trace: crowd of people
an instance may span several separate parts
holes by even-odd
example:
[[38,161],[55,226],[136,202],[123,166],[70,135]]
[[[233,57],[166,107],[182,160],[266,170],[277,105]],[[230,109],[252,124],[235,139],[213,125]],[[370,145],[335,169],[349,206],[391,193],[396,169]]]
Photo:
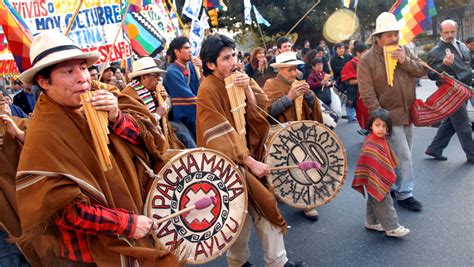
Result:
[[[372,45],[357,41],[334,44],[332,51],[323,40],[314,48],[306,41],[302,49],[296,49],[287,37],[276,39],[276,47],[268,50],[258,47],[237,57],[235,41],[221,34],[209,35],[204,41],[198,58],[193,58],[189,39],[183,36],[175,38],[169,45],[165,60],[143,57],[133,62],[131,71],[127,74],[118,64],[94,65],[100,57],[96,52],[84,52],[68,38],[55,31],[42,32],[34,38],[31,48],[32,68],[22,73],[8,90],[2,90],[0,97],[0,121],[6,132],[0,137],[1,221],[4,226],[0,247],[10,256],[0,258],[0,265],[17,266],[26,259],[33,266],[117,266],[121,264],[151,266],[175,266],[180,264],[177,251],[169,251],[156,244],[149,234],[158,227],[153,219],[141,214],[152,178],[146,170],[158,171],[163,165],[165,150],[204,147],[219,151],[244,168],[249,194],[248,219],[239,237],[227,252],[228,266],[250,266],[248,246],[252,222],[263,245],[265,266],[304,266],[303,262],[288,260],[283,238],[287,225],[273,193],[260,180],[271,172],[263,161],[265,141],[271,124],[309,119],[327,125],[341,116],[341,99],[346,109],[348,123],[359,122],[359,134],[366,136],[352,183],[354,189],[368,196],[365,227],[395,237],[403,237],[411,231],[400,224],[393,204],[395,200],[407,210],[420,211],[424,205],[413,196],[415,181],[412,160],[412,123],[410,107],[414,100],[417,79],[428,74],[429,78],[439,82],[439,77],[426,69],[406,47],[401,46],[390,56],[398,61],[393,86],[388,86],[384,63],[383,46],[398,45],[400,30],[394,15],[384,12],[377,18]],[[472,85],[474,38],[467,39],[467,46],[456,38],[458,24],[450,19],[439,24],[440,40],[428,55],[428,62],[434,69],[448,73],[465,84]],[[474,147],[470,123],[465,102],[455,113],[442,122],[434,139],[425,154],[437,160],[447,160],[443,153],[453,135],[457,133],[469,164],[474,162]],[[83,110],[80,95],[90,90],[94,94],[89,103],[97,110],[107,112],[111,157],[111,169],[106,171],[101,168]],[[247,143],[241,140],[237,131],[226,90],[225,79],[234,75],[234,85],[244,88],[246,100]],[[317,220],[320,214],[313,207],[302,212],[308,219]],[[296,114],[295,99],[303,97],[301,119]],[[335,117],[325,116],[325,112],[336,113]],[[23,256],[14,248],[20,246]],[[11,100],[12,89],[16,94]]]

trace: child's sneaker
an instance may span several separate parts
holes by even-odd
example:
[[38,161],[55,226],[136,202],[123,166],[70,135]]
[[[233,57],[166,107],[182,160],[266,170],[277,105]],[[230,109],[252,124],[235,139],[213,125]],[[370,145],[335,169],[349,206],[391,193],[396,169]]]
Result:
[[367,229],[381,232],[384,232],[384,230],[381,224],[368,224],[366,221],[365,225],[365,229],[366,227]]
[[409,229],[404,227],[405,226],[400,226],[394,230],[386,231],[386,235],[388,236],[395,237],[402,237],[410,233],[410,231]]

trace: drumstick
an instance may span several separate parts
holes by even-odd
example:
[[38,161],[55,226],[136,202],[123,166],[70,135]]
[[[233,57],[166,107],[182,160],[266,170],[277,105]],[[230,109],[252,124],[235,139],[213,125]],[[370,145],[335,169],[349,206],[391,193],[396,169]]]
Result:
[[216,200],[215,196],[211,196],[210,198],[206,197],[203,198],[199,200],[193,205],[177,212],[169,215],[156,221],[158,225],[164,222],[180,215],[187,212],[191,211],[195,209],[199,210],[204,209],[208,207],[212,204],[216,204]]
[[283,166],[275,167],[270,168],[270,171],[278,170],[291,169],[298,168],[303,171],[306,170],[313,168],[317,170],[318,170],[322,167],[321,166],[318,162],[314,161],[303,161],[299,163],[298,164],[298,165]]

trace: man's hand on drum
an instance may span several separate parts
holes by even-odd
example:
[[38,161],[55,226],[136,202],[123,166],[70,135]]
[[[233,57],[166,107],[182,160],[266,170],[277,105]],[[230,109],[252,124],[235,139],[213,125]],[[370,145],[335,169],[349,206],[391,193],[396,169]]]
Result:
[[144,237],[149,234],[152,230],[157,230],[158,226],[154,221],[154,220],[146,216],[142,215],[138,215],[137,218],[137,224],[135,232],[133,236],[134,239],[140,239]]
[[109,115],[108,118],[111,123],[115,123],[116,120],[119,112],[118,101],[117,97],[111,93],[105,90],[99,90],[94,92],[93,91],[93,96],[92,96],[90,101],[92,106],[97,110],[103,111],[107,111]]
[[270,171],[270,170],[267,164],[260,162],[254,159],[250,156],[246,156],[243,161],[244,165],[248,167],[253,174],[259,178],[265,177]]

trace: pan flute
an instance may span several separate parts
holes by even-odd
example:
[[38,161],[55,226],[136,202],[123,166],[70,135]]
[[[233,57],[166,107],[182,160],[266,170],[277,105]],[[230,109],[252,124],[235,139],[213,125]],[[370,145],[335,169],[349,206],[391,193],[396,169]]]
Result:
[[394,74],[398,61],[397,60],[392,58],[392,53],[398,49],[398,45],[392,45],[388,46],[384,46],[383,49],[385,62],[385,66],[387,78],[388,85],[393,88]]
[[[297,121],[301,121],[302,120],[303,110],[303,106],[304,96],[303,94],[299,96],[294,100],[294,102],[295,108]],[[307,83],[304,81],[295,81],[293,84],[299,85]]]
[[110,152],[107,146],[109,142],[108,136],[109,132],[108,127],[108,113],[104,111],[98,111],[91,105],[90,101],[89,101],[93,94],[89,91],[80,95],[86,117],[92,136],[96,153],[103,171],[106,171],[112,168],[112,165],[110,157]]
[[241,140],[245,146],[247,146],[246,137],[246,122],[245,117],[246,97],[245,92],[243,87],[238,87],[234,85],[235,77],[237,73],[230,76],[225,79],[225,83],[231,107],[231,112],[233,116],[236,129],[235,129],[240,137]]
[[[163,133],[166,141],[169,142],[169,135],[168,128],[167,115],[164,115],[161,119],[161,124]],[[161,94],[161,91],[165,89],[163,87],[161,84],[158,84],[156,88],[156,95],[159,105],[166,108],[165,104],[165,100],[163,98]]]

